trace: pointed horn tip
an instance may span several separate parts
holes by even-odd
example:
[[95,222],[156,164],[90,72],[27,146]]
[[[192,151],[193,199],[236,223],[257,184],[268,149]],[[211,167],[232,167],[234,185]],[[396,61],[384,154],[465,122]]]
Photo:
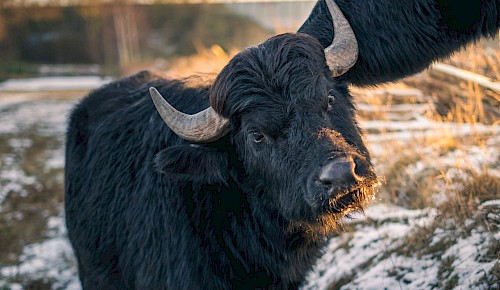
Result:
[[[150,87],[149,89],[149,93],[152,100],[154,104],[158,111],[160,111],[160,107],[162,107],[161,103],[162,104],[165,103],[165,102],[162,95],[161,94],[155,87]],[[168,102],[165,106],[169,106]],[[163,115],[162,118],[164,118]]]
[[150,87],[149,90],[150,95],[152,96],[156,94],[160,95],[160,94],[156,88],[154,87]]

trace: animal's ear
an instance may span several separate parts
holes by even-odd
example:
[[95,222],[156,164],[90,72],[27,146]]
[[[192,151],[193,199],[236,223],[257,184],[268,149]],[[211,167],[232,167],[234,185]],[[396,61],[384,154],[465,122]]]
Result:
[[228,163],[228,153],[219,148],[200,145],[189,144],[174,146],[167,148],[158,153],[155,160],[156,169],[170,178],[184,180],[197,181],[201,181],[209,183],[226,183],[229,175]]

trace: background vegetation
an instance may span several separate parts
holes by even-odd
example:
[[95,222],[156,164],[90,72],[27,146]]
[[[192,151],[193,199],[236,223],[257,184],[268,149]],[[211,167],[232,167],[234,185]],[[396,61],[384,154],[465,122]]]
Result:
[[242,48],[264,39],[272,33],[247,17],[235,13],[223,4],[166,4],[144,5],[114,2],[106,4],[95,4],[72,6],[10,6],[4,3],[4,7],[0,9],[0,78],[27,76],[37,74],[39,64],[99,64],[104,74],[116,74],[123,68],[135,63],[150,61],[160,58],[169,58],[196,53],[196,47],[212,45],[216,43],[225,49]]

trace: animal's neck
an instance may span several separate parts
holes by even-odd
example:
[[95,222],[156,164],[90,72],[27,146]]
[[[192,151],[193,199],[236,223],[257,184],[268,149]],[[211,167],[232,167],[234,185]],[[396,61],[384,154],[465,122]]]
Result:
[[[283,286],[292,287],[297,286],[303,283],[309,271],[310,271],[321,254],[326,241],[314,241],[307,239],[306,233],[298,231],[291,234],[287,229],[286,222],[276,218],[269,217],[265,222],[266,224],[261,233],[262,237],[252,242],[259,244],[260,251],[267,253],[256,263],[260,263],[266,272],[270,272],[279,277],[279,281]],[[245,245],[248,249],[252,249],[249,245]]]
[[[302,283],[320,255],[325,244],[325,240],[314,240],[308,239],[304,232],[299,230],[291,232],[287,221],[279,215],[277,211],[269,208],[263,201],[257,203],[249,201],[249,197],[256,194],[248,192],[251,188],[243,189],[236,179],[230,178],[229,182],[223,186],[193,185],[191,194],[186,192],[187,196],[191,195],[196,202],[187,202],[199,205],[188,211],[203,248],[206,255],[210,255],[215,262],[209,265],[212,269],[213,273],[220,276],[220,281],[229,281],[228,288],[243,288],[250,286],[257,288],[275,287],[281,289],[297,288]],[[251,204],[258,204],[257,208]]]
[[326,239],[316,240],[309,239],[303,231],[290,232],[288,222],[274,210],[261,206],[254,208],[243,198],[244,202],[240,205],[243,209],[240,215],[232,217],[230,223],[230,232],[225,233],[224,240],[230,252],[226,253],[231,261],[232,269],[237,277],[254,282],[256,287],[277,286],[281,288],[295,288],[304,282],[307,274],[312,268],[322,252],[326,243]]

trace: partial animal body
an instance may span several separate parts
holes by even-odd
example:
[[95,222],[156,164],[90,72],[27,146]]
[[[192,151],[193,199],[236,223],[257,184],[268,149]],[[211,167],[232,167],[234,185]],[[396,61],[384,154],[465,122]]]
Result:
[[[356,120],[356,111],[346,86],[350,83],[369,84],[392,80],[422,69],[432,60],[447,55],[466,43],[496,32],[499,26],[499,0],[453,2],[416,0],[395,2],[368,0],[336,1],[320,0],[299,33],[278,35],[235,56],[221,72],[210,86],[191,88],[180,81],[162,79],[152,73],[144,72],[117,81],[95,91],[81,101],[72,112],[67,135],[66,164],[66,214],[68,234],[78,260],[80,278],[85,289],[243,289],[252,288],[295,289],[301,285],[332,235],[340,218],[362,208],[372,199],[377,179]],[[461,5],[478,9],[478,13],[460,14]],[[386,28],[392,25],[399,28],[379,32],[376,27]],[[417,61],[407,60],[410,53]]]

